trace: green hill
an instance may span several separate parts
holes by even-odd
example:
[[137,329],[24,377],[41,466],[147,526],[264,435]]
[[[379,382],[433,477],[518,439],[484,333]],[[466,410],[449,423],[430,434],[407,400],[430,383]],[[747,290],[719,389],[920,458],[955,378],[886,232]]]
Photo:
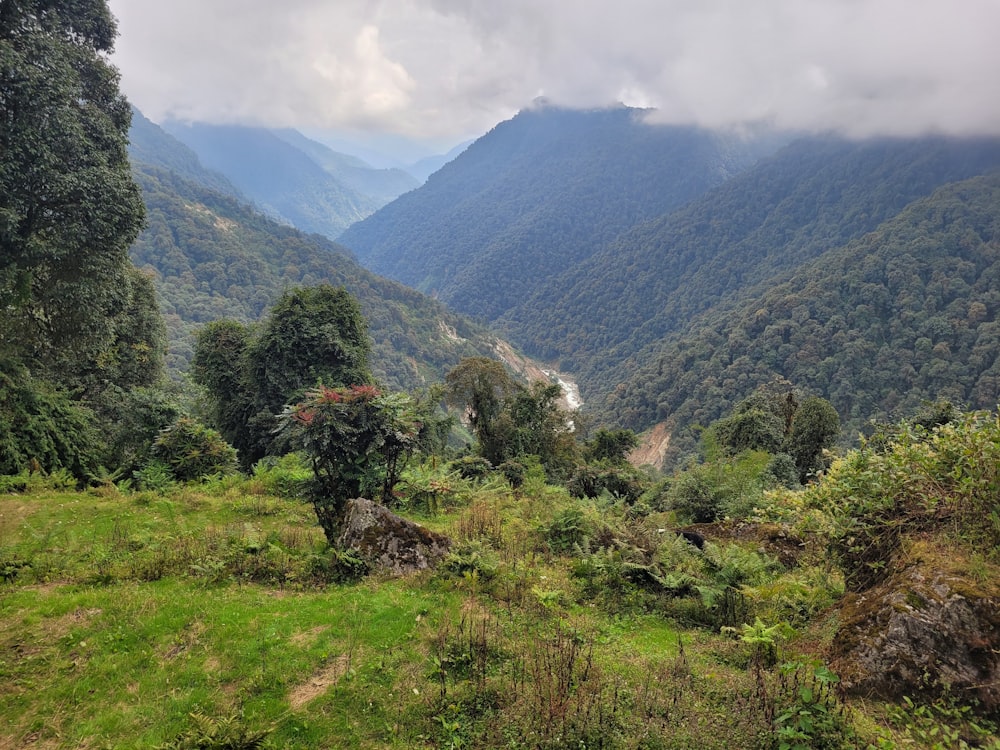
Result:
[[374,343],[372,362],[376,376],[388,386],[402,388],[439,380],[461,357],[489,353],[491,337],[428,297],[366,271],[339,246],[323,238],[276,224],[238,201],[184,179],[168,171],[137,163],[133,167],[147,206],[147,225],[130,252],[137,266],[152,271],[171,339],[167,365],[176,373],[185,370],[192,354],[192,330],[206,322],[225,317],[247,322],[256,320],[286,287],[324,282],[345,286],[361,303]]
[[779,376],[830,400],[844,419],[846,436],[851,439],[871,418],[892,419],[913,412],[924,400],[946,399],[968,408],[994,408],[1000,387],[1000,175],[995,173],[943,186],[928,197],[914,202],[874,231],[771,278],[756,282],[623,359],[616,371],[609,370],[587,383],[607,396],[594,406],[605,417],[639,428],[664,420],[678,427],[709,423],[762,383]]

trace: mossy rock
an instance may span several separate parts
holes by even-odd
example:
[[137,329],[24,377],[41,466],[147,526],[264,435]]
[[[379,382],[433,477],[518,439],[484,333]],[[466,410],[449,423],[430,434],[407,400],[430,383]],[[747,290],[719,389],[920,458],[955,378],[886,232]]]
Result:
[[839,604],[841,626],[831,644],[831,660],[846,689],[855,694],[898,700],[903,696],[942,697],[946,692],[978,699],[980,712],[993,716],[1000,716],[1000,581],[995,577],[976,579],[969,575],[962,553],[939,544],[924,541],[908,544],[907,552],[898,559],[882,583],[864,592],[847,594]]
[[384,507],[364,498],[348,500],[337,545],[340,549],[351,551],[372,569],[393,575],[402,575],[434,567],[450,549],[451,543],[447,537],[429,530],[413,522],[394,514]]

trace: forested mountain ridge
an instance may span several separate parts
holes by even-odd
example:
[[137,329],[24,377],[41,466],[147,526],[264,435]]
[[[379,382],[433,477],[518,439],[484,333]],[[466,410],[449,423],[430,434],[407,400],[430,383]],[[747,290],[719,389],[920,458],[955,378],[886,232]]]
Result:
[[138,109],[133,106],[128,145],[129,158],[132,163],[137,162],[173,172],[178,176],[239,200],[249,203],[249,199],[244,195],[223,175],[219,172],[208,169],[203,165],[196,153],[144,116]]
[[205,166],[223,174],[261,209],[273,218],[305,231],[335,238],[349,225],[369,215],[401,192],[417,185],[416,180],[397,170],[376,170],[353,158],[338,154],[296,133],[243,126],[227,126],[192,123],[166,122],[162,126],[165,131],[194,151]]
[[615,383],[619,364],[662,337],[682,329],[692,317],[734,296],[741,299],[752,287],[864,235],[943,184],[1000,167],[1000,140],[923,139],[852,142],[828,139],[801,139],[680,209],[632,229],[582,262],[551,278],[500,322],[502,330],[534,356],[559,363],[560,368],[578,374],[585,390],[596,382]]
[[589,111],[571,111],[543,105],[528,109],[498,126],[429,178],[426,184],[349,228],[339,239],[369,268],[437,296],[456,310],[487,320],[495,319],[533,293],[539,284],[583,260],[631,226],[681,206],[750,165],[774,145],[685,127],[650,126],[641,122],[645,112],[624,107]]
[[[870,419],[894,419],[913,412],[925,400],[946,399],[967,408],[995,408],[1000,390],[1000,172],[946,185],[912,204],[872,232],[780,275],[749,288],[738,298],[695,317],[678,330],[624,359],[616,373],[609,371],[588,384],[607,396],[594,406],[604,416],[641,429],[663,419],[678,427],[707,424],[760,384],[782,377],[808,392],[828,397],[844,421],[846,438],[854,437]],[[693,434],[680,435],[679,447],[690,446]]]
[[489,355],[493,339],[482,330],[422,294],[362,269],[340,246],[321,237],[276,224],[247,205],[163,169],[136,162],[132,165],[147,207],[147,226],[130,251],[135,264],[153,275],[169,334],[168,366],[175,372],[185,371],[192,355],[193,331],[199,326],[222,317],[248,323],[257,320],[287,287],[323,283],[345,286],[360,302],[373,340],[372,369],[379,381],[391,388],[409,388],[442,380],[444,373],[464,356]]

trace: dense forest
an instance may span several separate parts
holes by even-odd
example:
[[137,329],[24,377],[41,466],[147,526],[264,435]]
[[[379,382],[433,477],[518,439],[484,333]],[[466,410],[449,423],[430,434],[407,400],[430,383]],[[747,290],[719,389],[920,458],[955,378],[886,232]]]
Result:
[[[612,365],[602,371],[594,343],[575,362],[608,397],[593,410],[610,424],[564,408],[559,383],[522,380],[493,355],[495,338],[423,294],[365,271],[344,247],[257,214],[234,186],[149,122],[137,119],[129,162],[130,107],[107,60],[117,28],[104,0],[0,3],[0,747],[209,749],[421,747],[523,750],[860,750],[1000,748],[1000,423],[993,401],[1000,387],[1000,181],[998,144],[990,140],[797,144],[712,191],[702,169],[692,204],[585,251],[595,263],[610,247],[622,271],[582,293],[603,317]],[[675,466],[666,473],[632,459],[641,425],[670,422]],[[843,438],[865,420],[876,420],[853,448]],[[688,133],[680,140],[719,153],[703,136]],[[598,123],[633,115],[621,109],[597,114]],[[566,298],[559,316],[580,310]]]
[[366,220],[353,225],[339,238],[368,268],[436,296],[456,310],[484,321],[494,320],[536,292],[547,281],[580,262],[629,227],[687,203],[752,163],[762,153],[775,147],[774,139],[749,140],[686,128],[653,127],[642,124],[643,111],[627,108],[579,112],[539,105],[497,126],[434,175],[421,188],[401,197]]
[[169,172],[136,162],[135,173],[148,207],[146,227],[130,251],[135,264],[152,272],[171,339],[167,364],[177,375],[187,369],[193,352],[193,330],[220,317],[246,322],[256,321],[286,287],[322,283],[344,285],[360,299],[374,339],[374,368],[381,381],[394,387],[412,387],[437,380],[462,357],[491,351],[490,336],[424,295],[366,271],[340,247],[323,238],[274,223],[245,204]]
[[684,322],[674,334],[663,337],[625,360],[621,370],[629,375],[605,375],[598,390],[611,394],[601,408],[635,427],[672,417],[680,424],[707,424],[749,389],[779,376],[830,399],[848,427],[846,437],[851,440],[871,420],[885,420],[916,410],[921,402],[944,398],[971,408],[992,408],[1000,393],[1000,338],[996,321],[1000,303],[1000,224],[1000,176],[993,174],[947,185],[925,199],[917,201],[869,234],[749,289],[744,295]]

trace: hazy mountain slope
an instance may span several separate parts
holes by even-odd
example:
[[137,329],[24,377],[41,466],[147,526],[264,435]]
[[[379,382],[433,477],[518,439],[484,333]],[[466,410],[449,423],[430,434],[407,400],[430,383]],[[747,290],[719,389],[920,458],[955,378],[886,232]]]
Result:
[[560,368],[577,374],[586,399],[590,388],[614,388],[620,363],[638,350],[685,325],[690,318],[753,286],[863,235],[941,185],[1000,166],[1000,140],[882,140],[857,143],[809,138],[791,145],[677,211],[636,227],[586,260],[551,278],[502,321],[502,330],[534,356],[558,361]]
[[340,182],[361,195],[374,199],[379,206],[384,205],[403,193],[418,187],[420,183],[414,176],[399,168],[376,169],[357,157],[339,153],[293,129],[271,130],[275,135],[304,153]]
[[468,148],[473,141],[468,141],[460,144],[451,149],[447,153],[423,158],[407,166],[406,171],[417,179],[421,183],[426,182],[430,175],[439,170],[446,164],[452,161]]
[[134,169],[147,205],[148,224],[131,251],[136,265],[153,273],[170,334],[169,366],[176,372],[184,370],[192,353],[192,331],[199,325],[221,317],[254,322],[287,286],[325,282],[344,286],[360,300],[374,343],[372,367],[380,381],[392,387],[413,387],[428,381],[436,382],[464,356],[489,355],[492,340],[474,326],[422,294],[366,271],[333,242],[277,224],[237,201],[158,168],[134,162]]
[[382,204],[379,200],[359,193],[337,179],[306,153],[266,129],[259,128],[168,122],[162,128],[195,151],[205,166],[222,173],[259,207],[274,218],[306,231],[334,238],[352,223],[370,214]]
[[182,177],[237,199],[248,200],[225,176],[218,172],[207,169],[191,149],[150,121],[137,109],[133,107],[128,149],[131,162],[139,162],[171,171]]
[[693,319],[686,326],[635,353],[594,383],[606,396],[594,405],[603,417],[641,429],[663,419],[680,429],[677,445],[689,445],[693,435],[684,428],[709,423],[762,383],[777,376],[832,401],[845,423],[845,435],[854,436],[870,418],[893,418],[913,411],[923,400],[945,398],[969,408],[994,408],[1000,393],[1000,172],[946,185],[927,198],[916,201],[873,232],[746,291],[738,302],[719,306]]
[[690,128],[651,126],[640,123],[641,111],[625,108],[580,112],[543,106],[524,111],[473,143],[461,155],[431,176],[423,187],[402,196],[372,216],[348,229],[339,239],[370,269],[436,295],[455,309],[486,320],[495,319],[527,297],[546,279],[581,261],[629,227],[684,204],[743,169],[756,159],[761,147]]

